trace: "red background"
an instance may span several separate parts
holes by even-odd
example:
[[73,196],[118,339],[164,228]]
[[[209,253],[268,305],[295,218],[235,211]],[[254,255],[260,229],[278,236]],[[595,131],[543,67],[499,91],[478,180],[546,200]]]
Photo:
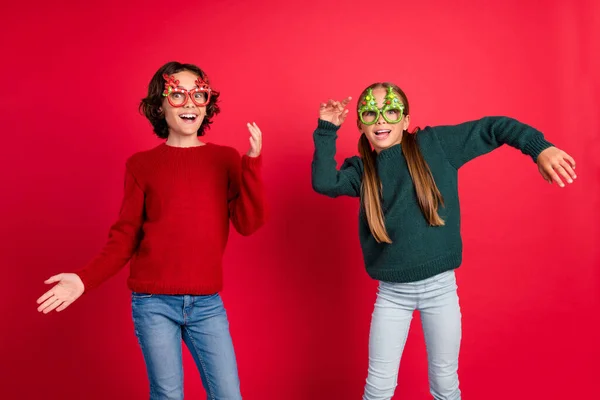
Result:
[[[364,271],[357,235],[357,200],[347,198],[332,200],[311,191],[310,166],[319,103],[330,98],[355,97],[373,81],[390,80],[401,86],[410,98],[413,126],[456,123],[488,115],[508,115],[541,129],[551,141],[577,159],[578,180],[565,190],[544,183],[530,159],[507,146],[465,165],[460,175],[465,261],[457,273],[464,328],[460,365],[461,386],[465,399],[576,399],[592,397],[598,377],[600,350],[600,265],[599,60],[600,6],[594,1],[507,2],[485,5],[478,1],[311,2],[262,1],[166,2],[17,2],[3,6],[0,31],[3,50],[1,112],[3,144],[0,148],[1,286],[0,375],[3,399],[147,399],[147,382],[143,360],[133,332],[125,270],[61,314],[38,315],[35,300],[48,288],[41,282],[51,275],[79,268],[101,249],[121,201],[124,160],[131,154],[160,143],[136,108],[155,69],[171,59],[199,64],[222,93],[222,110],[205,140],[247,150],[247,121],[256,121],[264,133],[264,174],[272,216],[269,225],[248,239],[232,233],[226,257],[226,286],[223,292],[238,358],[243,394],[246,399],[359,399],[366,379],[368,332],[377,286]],[[419,319],[414,320],[401,366],[396,399],[428,399],[426,354]],[[339,131],[338,160],[355,154],[358,135],[353,118]],[[184,350],[186,397],[198,398],[204,391],[188,350]]]

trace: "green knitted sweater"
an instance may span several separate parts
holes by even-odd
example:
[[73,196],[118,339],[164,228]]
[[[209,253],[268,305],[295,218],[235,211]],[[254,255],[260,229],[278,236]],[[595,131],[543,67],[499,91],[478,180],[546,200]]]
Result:
[[[506,144],[518,149],[536,161],[539,154],[545,149],[552,146],[539,131],[514,119],[505,117],[487,117],[452,126],[427,127],[417,133],[416,140],[444,200],[444,206],[437,211],[446,224],[442,227],[433,227],[428,224],[419,206],[414,187],[400,143],[382,151],[377,155],[376,168],[382,184],[382,204],[385,226],[392,243],[377,243],[371,233],[362,208],[359,214],[359,236],[366,270],[373,279],[394,282],[411,282],[425,279],[460,266],[462,259],[462,241],[460,231],[460,211],[457,182],[458,169],[467,162]],[[313,135],[315,149],[312,164],[312,183],[314,191],[330,197],[345,196],[360,197],[363,171],[362,159],[357,156],[346,159],[339,170],[335,158],[338,126],[320,119]]]

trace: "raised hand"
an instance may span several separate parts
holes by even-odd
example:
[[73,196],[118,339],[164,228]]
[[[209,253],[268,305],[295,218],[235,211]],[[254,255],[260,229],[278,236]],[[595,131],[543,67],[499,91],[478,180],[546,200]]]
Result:
[[59,282],[54,287],[38,298],[37,303],[39,306],[37,310],[46,314],[55,309],[59,312],[65,309],[82,295],[84,291],[84,285],[79,276],[73,273],[62,273],[51,277],[43,283],[49,284]]
[[573,158],[565,152],[555,147],[549,147],[540,153],[537,159],[538,168],[540,173],[545,180],[551,184],[555,182],[561,187],[565,186],[563,179],[569,183],[573,183],[573,180],[576,179],[576,175],[574,171],[575,167],[575,162]]
[[340,102],[332,100],[331,99],[326,103],[321,103],[319,111],[319,119],[327,121],[339,126],[344,122],[349,112],[346,108],[347,104],[351,101],[351,97],[349,97]]
[[251,135],[249,139],[250,143],[250,148],[246,155],[252,157],[257,157],[260,155],[262,147],[262,133],[258,127],[255,122],[252,124],[248,123],[247,126],[249,131]]

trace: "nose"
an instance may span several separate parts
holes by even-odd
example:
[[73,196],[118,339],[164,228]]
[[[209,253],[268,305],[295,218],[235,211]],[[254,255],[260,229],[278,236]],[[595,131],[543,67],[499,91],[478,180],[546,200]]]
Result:
[[387,123],[383,117],[383,112],[380,112],[379,115],[377,123],[378,125]]
[[184,108],[194,108],[196,107],[193,101],[192,100],[190,92],[185,95],[187,96],[186,101],[185,105],[184,103]]

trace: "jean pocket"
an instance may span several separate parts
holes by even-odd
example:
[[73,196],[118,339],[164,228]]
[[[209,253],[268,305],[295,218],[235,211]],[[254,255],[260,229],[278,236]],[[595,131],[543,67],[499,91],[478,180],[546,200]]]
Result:
[[133,299],[142,299],[149,298],[153,297],[153,294],[146,293],[132,292],[131,296],[132,296]]
[[437,275],[433,278],[433,282],[440,285],[451,284],[455,283],[455,271],[453,270],[448,270]]

